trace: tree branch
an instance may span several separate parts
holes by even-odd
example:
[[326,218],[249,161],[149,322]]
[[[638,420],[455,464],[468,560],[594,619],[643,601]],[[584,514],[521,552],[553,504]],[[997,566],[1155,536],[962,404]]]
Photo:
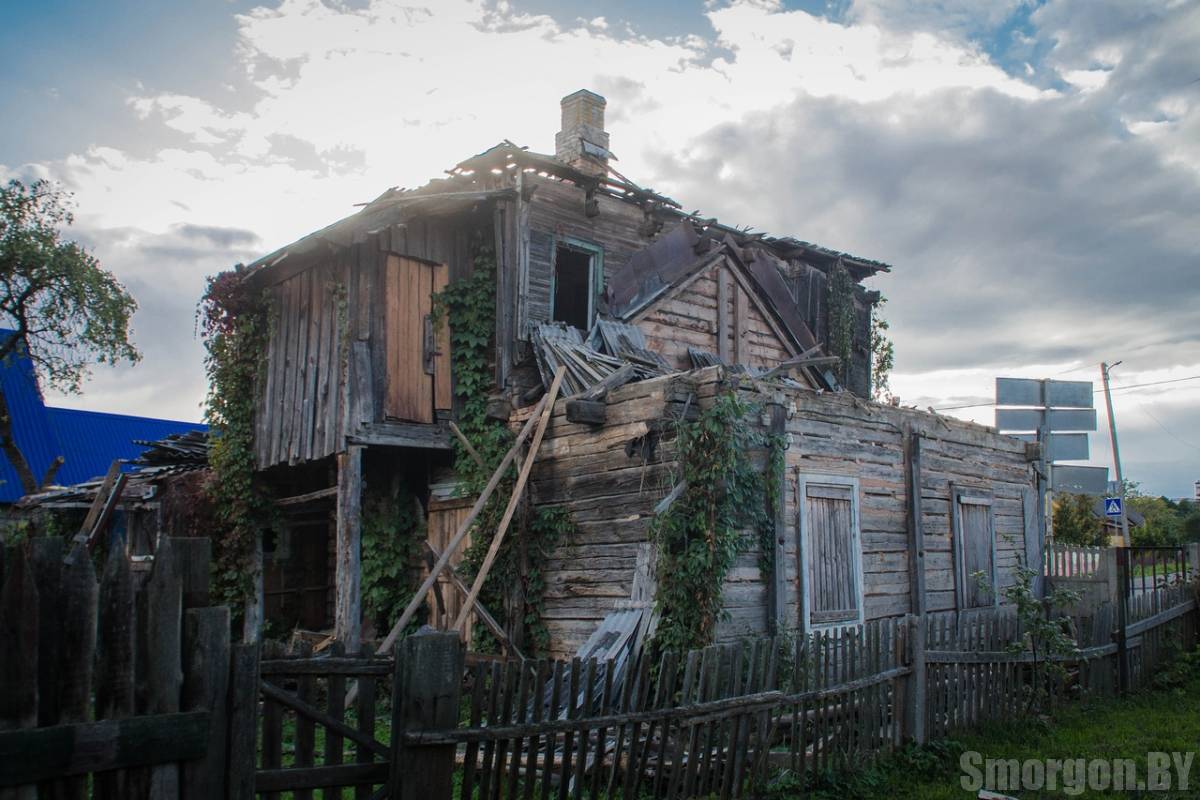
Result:
[[34,494],[39,488],[29,463],[17,444],[12,434],[12,421],[5,393],[0,385],[0,447],[7,456],[18,476],[25,494]]

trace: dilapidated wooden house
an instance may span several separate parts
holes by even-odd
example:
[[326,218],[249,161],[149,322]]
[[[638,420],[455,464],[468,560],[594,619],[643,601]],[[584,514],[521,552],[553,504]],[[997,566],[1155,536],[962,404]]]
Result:
[[[448,285],[470,278],[481,250],[495,258],[492,415],[517,425],[562,367],[566,376],[532,472],[530,503],[566,507],[576,531],[551,554],[545,567],[545,620],[553,653],[570,652],[629,594],[655,509],[672,488],[672,449],[647,445],[684,406],[697,408],[731,380],[772,409],[763,427],[787,436],[785,506],[778,522],[775,565],[766,575],[754,553],[746,553],[729,577],[724,636],[772,628],[800,628],[907,613],[928,602],[929,609],[951,609],[991,603],[965,576],[988,571],[1000,582],[1036,542],[1035,474],[1023,444],[983,427],[871,402],[870,313],[879,296],[861,283],[889,266],[791,238],[750,233],[686,211],[672,199],[638,186],[612,169],[603,97],[584,90],[565,97],[554,157],[504,142],[451,168],[446,176],[413,190],[390,189],[355,213],[251,264],[247,281],[270,296],[273,320],[259,393],[255,448],[258,468],[279,496],[286,524],[264,543],[268,598],[308,597],[310,627],[334,620],[339,637],[358,640],[361,486],[401,481],[413,490],[435,545],[445,546],[471,504],[440,488],[453,484],[452,424],[459,408],[450,332],[433,299]],[[625,365],[633,367],[606,393],[578,402],[584,392]]]

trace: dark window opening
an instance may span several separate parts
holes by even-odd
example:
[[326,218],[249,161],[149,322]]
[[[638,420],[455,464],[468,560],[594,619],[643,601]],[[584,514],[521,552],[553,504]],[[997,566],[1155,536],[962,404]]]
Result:
[[592,254],[566,246],[557,246],[555,256],[555,275],[553,305],[553,320],[562,322],[584,331],[590,327],[590,307],[592,296],[591,278]]

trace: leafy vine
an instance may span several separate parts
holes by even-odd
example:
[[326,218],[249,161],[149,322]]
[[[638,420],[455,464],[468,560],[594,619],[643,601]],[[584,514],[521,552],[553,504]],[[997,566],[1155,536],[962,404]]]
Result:
[[[495,256],[490,247],[479,245],[474,252],[472,276],[451,283],[434,298],[435,323],[447,318],[450,327],[451,358],[455,379],[454,394],[459,400],[457,425],[477,452],[479,463],[460,441],[455,441],[455,466],[463,495],[476,496],[482,491],[513,442],[513,433],[502,423],[487,416],[487,401],[493,386],[493,338],[495,330]],[[480,593],[480,600],[507,628],[522,624],[536,648],[544,650],[549,638],[543,622],[545,589],[542,565],[553,547],[572,527],[568,511],[557,509],[539,509],[528,518],[523,515],[513,523],[524,528],[526,549],[522,555],[519,535],[507,535]],[[515,469],[510,467],[473,525],[471,545],[465,552],[461,569],[465,576],[474,576],[484,560],[515,482]],[[485,628],[476,626],[477,646],[485,649],[493,645]],[[522,608],[511,608],[512,588],[520,584],[525,599]]]
[[245,283],[246,270],[241,264],[209,278],[197,311],[198,328],[206,350],[205,367],[209,385],[205,405],[205,418],[210,427],[209,465],[212,472],[206,490],[212,502],[215,520],[213,581],[216,596],[236,610],[252,595],[254,584],[253,556],[260,531],[269,524],[272,512],[269,497],[256,478],[254,448],[255,387],[265,361],[265,347],[271,323],[267,298],[263,293],[248,288]]
[[425,539],[423,514],[417,512],[417,500],[404,484],[395,492],[381,491],[368,484],[364,493],[361,534],[361,586],[364,615],[375,624],[377,630],[383,630],[399,616],[412,593],[413,576],[412,571],[419,544]]
[[781,468],[783,448],[772,446],[767,473],[754,465],[752,452],[771,443],[751,423],[758,406],[744,400],[732,389],[717,396],[695,421],[678,423],[675,444],[685,488],[680,497],[653,521],[651,535],[658,549],[657,574],[671,578],[658,582],[655,606],[661,620],[655,636],[657,647],[682,651],[711,644],[722,611],[723,583],[738,554],[750,544],[743,532],[748,529],[758,531],[763,550],[772,550],[763,538],[769,527],[772,531],[779,484],[771,475]]
[[836,373],[843,387],[848,384],[852,360],[855,313],[853,296],[855,284],[845,266],[839,261],[829,274],[828,291],[828,311],[831,354],[840,358]]

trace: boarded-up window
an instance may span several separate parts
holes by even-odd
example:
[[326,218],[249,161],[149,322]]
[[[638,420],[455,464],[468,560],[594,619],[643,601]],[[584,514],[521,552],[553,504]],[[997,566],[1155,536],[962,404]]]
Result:
[[954,502],[953,516],[957,574],[956,579],[960,608],[968,609],[992,606],[995,602],[996,596],[995,543],[992,498],[979,491],[957,489],[953,492]]
[[862,618],[862,597],[857,497],[857,485],[855,479],[832,476],[802,476],[798,483],[800,495],[801,570],[809,625],[859,622]]

